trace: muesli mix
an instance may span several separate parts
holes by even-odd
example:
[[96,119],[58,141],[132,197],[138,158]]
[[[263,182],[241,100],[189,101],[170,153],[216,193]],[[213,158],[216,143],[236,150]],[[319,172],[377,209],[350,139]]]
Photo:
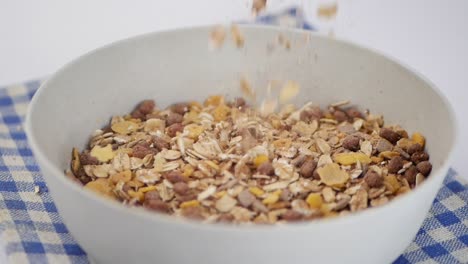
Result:
[[176,103],[160,110],[152,99],[143,101],[129,114],[113,117],[107,126],[94,132],[84,150],[73,149],[70,176],[88,189],[129,206],[143,207],[156,212],[211,222],[254,223],[269,224],[339,216],[382,205],[418,186],[430,174],[432,166],[425,148],[425,137],[417,132],[411,135],[399,126],[385,126],[383,117],[359,109],[345,101],[334,103],[325,108],[321,108],[311,103],[298,107],[285,103],[297,94],[297,88],[291,81],[280,93],[281,110],[275,111],[277,107],[275,101],[266,101],[258,108],[245,102],[254,95],[245,80],[240,83],[245,97],[231,100],[219,95],[210,96],[203,103],[195,102]]

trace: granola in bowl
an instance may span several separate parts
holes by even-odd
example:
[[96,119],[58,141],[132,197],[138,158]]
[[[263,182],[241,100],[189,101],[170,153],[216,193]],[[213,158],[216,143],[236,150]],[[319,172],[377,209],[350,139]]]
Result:
[[[417,132],[411,135],[399,126],[384,126],[384,120],[382,116],[360,111],[346,101],[334,103],[323,109],[309,102],[300,107],[285,104],[280,112],[264,111],[265,107],[257,109],[247,104],[245,99],[239,98],[229,101],[222,96],[216,95],[207,98],[203,103],[195,102],[177,103],[160,110],[152,100],[144,100],[130,114],[113,117],[107,127],[94,131],[84,151],[73,149],[70,176],[81,183],[85,188],[129,206],[138,206],[162,213],[210,222],[254,223],[267,224],[340,216],[384,204],[416,187],[430,174],[432,167],[425,149],[425,137]],[[287,101],[296,91],[294,86],[279,96]],[[248,84],[244,81],[243,91],[250,92]]]

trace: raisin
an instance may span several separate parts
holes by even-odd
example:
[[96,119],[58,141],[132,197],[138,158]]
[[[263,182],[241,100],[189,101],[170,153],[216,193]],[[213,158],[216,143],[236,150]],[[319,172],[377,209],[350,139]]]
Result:
[[400,170],[402,169],[403,165],[403,159],[399,156],[395,157],[394,157],[389,161],[388,166],[388,172],[391,173],[395,174],[396,173]]
[[360,149],[360,141],[359,137],[351,135],[347,135],[343,141],[342,146],[347,149],[352,151],[356,151]]
[[267,175],[274,175],[274,169],[271,163],[272,162],[264,162],[257,168],[257,172],[260,174]]
[[372,188],[377,188],[383,185],[383,177],[375,171],[370,170],[365,174],[364,179],[368,186]]
[[393,144],[397,144],[395,143],[402,138],[401,135],[400,135],[392,130],[393,129],[386,128],[382,128],[380,131],[379,135],[383,138],[386,139]]
[[317,162],[316,161],[312,159],[307,159],[302,165],[299,172],[303,177],[307,178],[312,177],[315,170],[317,166]]
[[428,161],[422,161],[416,165],[416,167],[420,173],[424,175],[424,176],[428,176],[432,169],[432,164]]

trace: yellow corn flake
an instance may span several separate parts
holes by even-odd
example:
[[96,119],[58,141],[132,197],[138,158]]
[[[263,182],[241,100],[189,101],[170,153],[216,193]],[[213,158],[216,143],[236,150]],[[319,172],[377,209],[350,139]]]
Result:
[[116,198],[112,190],[112,186],[108,180],[109,179],[102,178],[98,178],[97,180],[91,181],[84,186],[85,189],[92,190],[92,191],[101,195],[109,198],[114,199]]
[[138,190],[140,192],[145,193],[150,191],[157,190],[157,186],[146,186],[148,187],[143,187]]
[[200,206],[200,202],[197,200],[189,200],[191,201],[187,201],[180,204],[180,208],[185,209],[183,208],[194,207]]
[[188,177],[192,176],[192,175],[194,171],[194,167],[189,164],[188,164],[184,166],[183,169],[182,175],[186,177]]
[[280,198],[281,190],[279,190],[272,193],[269,193],[266,198],[262,201],[264,204],[269,205],[276,203],[279,199]]
[[371,163],[372,160],[365,154],[363,153],[353,152],[349,152],[347,153],[341,153],[334,155],[334,160],[339,163],[343,165],[350,165],[354,164],[358,162],[365,164]]
[[132,176],[132,172],[130,170],[126,170],[112,175],[110,177],[110,181],[115,184],[116,184],[120,181],[127,182],[131,180]]
[[129,187],[135,188],[139,188],[145,185],[144,184],[144,183],[141,182],[135,179],[133,180],[127,182],[127,183]]
[[401,186],[398,180],[395,175],[389,175],[384,178],[384,184],[387,190],[393,193],[397,192],[399,190]]
[[392,159],[394,157],[400,156],[400,153],[399,152],[391,151],[384,151],[380,153],[379,156],[380,157],[387,159]]
[[376,163],[377,164],[383,161],[383,158],[375,156],[372,156],[371,159],[372,163]]
[[184,118],[182,123],[185,124],[195,123],[199,121],[199,113],[198,111],[194,111],[192,110],[184,115]]
[[293,141],[289,138],[284,138],[273,141],[272,143],[275,148],[289,148],[291,146],[292,142]]
[[261,189],[257,187],[250,187],[249,190],[251,193],[258,197],[262,196],[265,192]]
[[144,193],[139,191],[137,192],[132,190],[128,190],[128,195],[133,198],[140,200],[138,201],[143,201],[144,199]]
[[90,153],[91,156],[96,158],[97,159],[101,162],[107,162],[112,159],[115,155],[114,151],[112,150],[112,146],[113,145],[109,144],[104,147],[102,147],[98,145],[94,146]]
[[338,164],[334,163],[329,163],[322,167],[317,169],[318,174],[319,174],[321,180],[325,185],[333,187],[341,187],[350,179],[349,175],[346,171],[342,170]]
[[216,199],[219,199],[223,197],[227,192],[225,191],[220,191],[216,193],[213,195]]
[[204,106],[217,106],[223,104],[224,104],[224,97],[220,95],[215,95],[208,97],[204,102]]
[[315,209],[319,209],[322,207],[323,201],[323,200],[320,193],[311,193],[307,196],[306,201],[309,206],[310,207]]
[[280,103],[283,104],[288,102],[298,95],[300,89],[298,83],[291,81],[287,81],[286,83],[280,92],[279,99]]
[[77,174],[79,169],[81,166],[80,158],[80,154],[77,148],[73,148],[72,153],[72,157],[71,168],[73,173],[76,174]]
[[137,123],[130,121],[121,121],[123,122],[119,122],[112,125],[111,128],[113,131],[119,134],[125,135],[133,132],[137,130],[139,126],[138,125]]
[[213,112],[213,116],[216,122],[227,120],[226,119],[230,111],[230,108],[222,103],[215,108]]
[[267,155],[259,155],[254,158],[253,162],[255,166],[256,167],[257,167],[266,162],[270,160],[269,159]]
[[202,126],[195,124],[190,124],[186,126],[185,125],[184,132],[186,133],[189,138],[196,140],[202,134],[204,130],[203,126]]
[[407,138],[402,138],[397,142],[397,146],[404,150],[406,150],[411,146],[415,144],[415,142],[414,141]]
[[420,133],[418,132],[414,132],[412,136],[412,140],[420,145],[424,148],[425,144],[425,137]]

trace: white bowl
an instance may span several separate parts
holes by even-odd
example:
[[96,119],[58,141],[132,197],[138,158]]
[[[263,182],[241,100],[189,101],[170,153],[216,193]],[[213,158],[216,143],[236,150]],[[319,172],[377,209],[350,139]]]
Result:
[[[448,169],[456,136],[456,124],[453,111],[446,99],[432,84],[411,70],[373,51],[348,43],[318,36],[302,31],[253,26],[242,26],[241,30],[245,36],[245,48],[238,50],[229,38],[221,50],[212,52],[208,47],[209,27],[186,29],[148,34],[115,43],[82,56],[61,69],[42,86],[32,100],[26,124],[28,139],[59,211],[70,232],[88,254],[98,263],[356,263],[387,263],[397,258],[413,239],[427,213]],[[106,123],[110,116],[129,112],[140,100],[152,98],[162,107],[174,102],[197,99],[218,93],[237,95],[240,75],[245,75],[258,87],[265,87],[268,80],[296,80],[302,85],[301,93],[296,103],[303,103],[308,100],[324,104],[345,99],[384,115],[388,123],[398,123],[410,131],[419,131],[426,135],[433,168],[431,175],[420,187],[385,206],[366,210],[349,216],[287,225],[265,226],[238,226],[201,224],[138,209],[129,209],[117,203],[103,199],[65,178],[63,171],[69,167],[71,147],[83,147],[91,132]],[[279,32],[291,41],[291,51],[277,46],[272,52],[266,45],[276,43]]]

